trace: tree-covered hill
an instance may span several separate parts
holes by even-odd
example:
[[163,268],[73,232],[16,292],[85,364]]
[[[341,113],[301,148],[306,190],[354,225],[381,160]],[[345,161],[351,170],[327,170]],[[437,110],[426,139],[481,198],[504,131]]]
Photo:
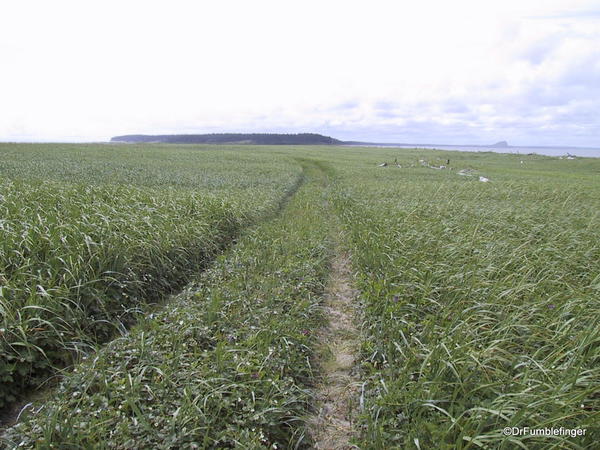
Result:
[[237,143],[261,145],[296,145],[300,144],[305,145],[320,145],[343,144],[338,140],[330,137],[312,133],[288,134],[252,133],[248,134],[244,133],[221,133],[217,134],[175,135],[128,135],[118,136],[111,138],[111,142],[143,143],[166,143],[189,144],[228,144]]

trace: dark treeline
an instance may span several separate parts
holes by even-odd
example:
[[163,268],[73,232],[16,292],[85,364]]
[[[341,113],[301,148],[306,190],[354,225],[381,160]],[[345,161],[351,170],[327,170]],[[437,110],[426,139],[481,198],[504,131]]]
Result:
[[323,145],[342,144],[343,142],[330,137],[312,133],[286,134],[250,133],[252,134],[238,133],[220,133],[218,134],[180,135],[128,135],[118,136],[111,138],[111,142],[143,143],[167,143],[190,144],[228,144],[237,143],[263,145],[313,145],[318,144]]

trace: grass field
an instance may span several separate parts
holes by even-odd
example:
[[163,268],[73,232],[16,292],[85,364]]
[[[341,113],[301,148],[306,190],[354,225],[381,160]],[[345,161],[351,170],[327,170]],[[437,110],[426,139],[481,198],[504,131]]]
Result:
[[[354,274],[350,282],[359,290],[356,322],[362,330],[355,368],[362,389],[350,412],[355,444],[360,448],[593,448],[600,437],[600,160],[397,149],[306,147],[0,144],[0,403],[25,406],[17,424],[5,430],[2,439],[7,447],[70,448],[311,448],[310,416],[317,407],[315,390],[327,359],[318,331],[329,323],[321,308],[334,252],[333,235],[344,237],[341,245],[351,253]],[[587,429],[585,436],[506,436],[504,427]],[[60,383],[35,401],[27,401],[38,386],[60,371]]]
[[53,367],[67,365],[80,353],[126,329],[135,318],[141,304],[158,302],[165,295],[180,288],[225,246],[230,243],[244,223],[251,223],[276,208],[282,191],[292,188],[301,172],[289,163],[257,156],[251,160],[239,154],[227,156],[213,150],[120,148],[105,146],[22,146],[3,145],[0,154],[0,275],[2,282],[0,302],[2,340],[0,344],[0,406],[14,400],[20,391],[38,384],[52,372]]
[[[336,204],[349,232],[358,273],[357,284],[364,298],[364,320],[367,338],[362,349],[363,372],[367,395],[363,446],[370,447],[473,448],[477,447],[504,448],[592,447],[597,440],[600,400],[599,331],[600,305],[599,174],[597,161],[564,166],[567,161],[543,157],[524,157],[462,154],[448,155],[454,168],[471,167],[492,180],[484,184],[475,177],[466,179],[451,171],[416,168],[402,176],[400,170],[350,169],[343,177]],[[501,430],[506,427],[588,428],[586,438],[502,436]]]

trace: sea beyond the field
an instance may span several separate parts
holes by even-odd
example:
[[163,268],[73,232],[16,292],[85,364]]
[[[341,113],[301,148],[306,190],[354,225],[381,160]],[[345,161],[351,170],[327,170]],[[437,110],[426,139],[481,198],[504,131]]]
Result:
[[570,155],[578,157],[600,157],[600,148],[582,147],[549,147],[535,146],[521,147],[517,146],[499,147],[486,146],[464,145],[446,145],[424,144],[361,144],[361,146],[373,146],[385,148],[414,148],[433,149],[457,151],[478,152],[492,152],[501,153],[524,154],[524,155],[533,153],[541,155],[554,156],[566,156]]

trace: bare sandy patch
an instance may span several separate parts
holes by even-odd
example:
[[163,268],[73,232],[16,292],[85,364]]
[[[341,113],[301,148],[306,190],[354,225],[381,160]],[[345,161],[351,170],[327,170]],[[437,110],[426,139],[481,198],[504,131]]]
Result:
[[356,360],[360,343],[360,333],[355,324],[355,305],[358,293],[352,286],[352,276],[348,254],[340,250],[334,258],[329,282],[326,290],[324,312],[329,319],[329,324],[318,333],[322,343],[320,367],[322,372],[322,378],[317,388],[317,396],[318,413],[310,420],[310,430],[316,449],[340,450],[359,448],[349,442],[356,435],[355,418],[358,409],[359,381],[356,365]]

